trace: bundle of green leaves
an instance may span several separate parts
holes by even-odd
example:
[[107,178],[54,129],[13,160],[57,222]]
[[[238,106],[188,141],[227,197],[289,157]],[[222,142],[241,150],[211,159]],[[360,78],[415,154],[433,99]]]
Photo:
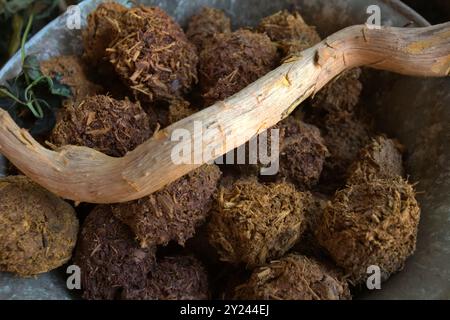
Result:
[[8,112],[18,125],[29,130],[32,135],[37,136],[44,135],[50,132],[53,128],[56,122],[56,115],[57,109],[61,107],[63,100],[71,96],[71,91],[69,87],[61,83],[60,74],[52,78],[44,75],[41,71],[38,59],[34,56],[27,56],[24,47],[33,23],[33,14],[31,14],[23,34],[21,41],[21,52],[22,72],[17,76],[8,80],[2,85],[0,85],[0,107]]

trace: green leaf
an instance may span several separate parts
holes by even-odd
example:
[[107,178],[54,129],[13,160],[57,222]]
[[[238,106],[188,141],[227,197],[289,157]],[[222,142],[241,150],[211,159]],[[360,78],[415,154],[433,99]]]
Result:
[[33,56],[26,56],[24,60],[23,70],[17,77],[7,80],[5,85],[0,87],[0,107],[8,111],[11,116],[19,126],[30,130],[31,135],[42,135],[51,132],[56,122],[56,117],[57,109],[61,107],[63,100],[71,96],[71,92],[70,87],[61,82],[61,75],[57,75],[51,78],[42,74],[39,62],[37,58]]
[[52,94],[68,98],[72,96],[72,93],[70,87],[66,85],[61,82],[61,75],[57,74],[52,80],[52,82],[49,86]]
[[23,71],[33,82],[37,79],[42,77],[43,75],[40,69],[40,64],[36,56],[32,55],[28,56],[26,56],[23,66]]

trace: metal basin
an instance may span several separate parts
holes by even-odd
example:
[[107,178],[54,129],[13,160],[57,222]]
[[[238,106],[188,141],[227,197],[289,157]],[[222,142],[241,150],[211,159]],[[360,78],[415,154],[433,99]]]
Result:
[[[381,290],[364,292],[357,298],[372,299],[450,299],[450,147],[450,79],[421,79],[404,77],[382,72],[369,72],[370,92],[366,99],[366,107],[371,108],[375,111],[378,125],[381,130],[398,139],[408,148],[407,165],[410,181],[418,182],[419,199],[422,209],[422,215],[416,253],[408,260],[404,270],[383,283]],[[282,9],[300,9],[307,22],[315,25],[323,36],[349,25],[363,23],[367,20],[366,8],[370,5],[378,5],[381,9],[382,25],[403,26],[410,24],[417,26],[426,26],[427,22],[417,14],[399,1],[393,0],[337,0],[333,1],[319,0],[181,0],[147,0],[140,3],[160,6],[183,24],[199,7],[207,5],[224,9],[233,19],[236,27],[243,25],[255,25],[259,19]],[[0,274],[0,298],[45,299],[72,299],[74,294],[65,289],[64,270],[59,270],[31,279],[19,279],[7,274]],[[27,43],[28,54],[37,54],[40,59],[47,59],[52,56],[82,53],[80,31],[66,28],[66,16],[62,15],[51,23]],[[17,54],[0,70],[0,82],[20,72],[20,60]],[[81,2],[82,21],[101,1],[95,0]]]

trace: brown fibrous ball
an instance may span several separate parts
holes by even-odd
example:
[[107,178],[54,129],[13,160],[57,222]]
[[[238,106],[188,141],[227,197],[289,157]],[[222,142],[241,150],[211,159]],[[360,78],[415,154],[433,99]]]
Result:
[[196,14],[190,18],[187,29],[186,34],[188,38],[197,48],[200,52],[204,47],[207,42],[209,42],[214,35],[220,33],[226,33],[231,32],[231,22],[229,17],[227,17],[223,11],[215,8],[204,7]]
[[304,220],[304,194],[296,191],[293,185],[285,183],[262,184],[253,179],[245,179],[236,181],[229,189],[221,190],[212,212],[212,216],[208,225],[210,242],[217,250],[221,260],[236,265],[243,264],[248,268],[262,265],[269,261],[280,257],[294,245],[301,235],[301,227]]
[[198,58],[195,46],[189,42],[180,26],[168,15],[161,9],[157,7],[137,7],[126,11],[122,17],[122,29],[118,38],[112,46],[107,49],[108,57],[116,72],[135,94],[139,98],[149,101],[160,100],[168,101],[180,98],[184,94],[190,91],[191,87],[197,82],[197,68]]
[[294,254],[290,254],[281,259],[273,261],[267,265],[254,270],[249,280],[235,289],[235,299],[254,300],[347,300],[352,298],[347,283],[343,281],[339,273],[318,262],[300,255]]
[[58,147],[66,145],[73,145],[90,147],[111,156],[118,157],[122,156],[144,142],[153,134],[153,130],[156,125],[156,119],[152,119],[144,112],[139,103],[134,103],[128,100],[116,100],[108,96],[102,95],[98,95],[87,98],[78,105],[74,104],[69,104],[60,113],[56,124],[50,138],[50,142]]
[[333,199],[325,209],[322,222],[316,231],[319,242],[328,252],[338,266],[344,269],[350,281],[355,285],[364,282],[368,276],[367,268],[372,265],[378,266],[382,270],[383,279],[403,268],[405,261],[415,250],[417,231],[420,215],[420,209],[415,197],[414,189],[410,184],[401,178],[385,180],[375,180],[353,185],[337,192]]
[[326,160],[323,167],[323,172],[321,178],[321,182],[330,186],[335,186],[339,187],[345,185],[346,180],[349,167],[357,157],[360,150],[369,143],[372,135],[372,127],[353,114],[345,112],[330,114],[323,119],[322,130],[322,135],[330,155]]
[[68,55],[70,56],[60,56],[49,59],[40,63],[40,67],[43,75],[51,77],[53,79],[58,79],[63,84],[69,86],[72,94],[71,100],[76,104],[80,102],[87,97],[102,93],[102,87],[90,81],[87,75],[88,74],[87,69],[80,57]]
[[188,101],[180,99],[181,100],[173,100],[168,104],[156,105],[152,104],[144,106],[145,111],[148,113],[151,118],[157,118],[159,123],[160,127],[164,128],[189,116],[197,112],[197,109],[191,105]]
[[170,241],[175,241],[183,246],[185,241],[193,236],[195,232],[195,228],[201,225],[205,220],[211,208],[213,200],[213,196],[216,191],[221,174],[220,169],[215,165],[204,165],[194,171],[170,184],[163,189],[148,196],[134,201],[112,205],[112,213],[119,219],[130,226],[143,247],[158,245],[165,245]]
[[208,278],[205,270],[201,263],[195,258],[191,256],[175,256],[171,257],[165,257],[156,263],[155,268],[148,275],[143,287],[138,289],[127,288],[123,293],[121,298],[128,300],[205,300],[209,298]]
[[354,112],[357,105],[360,100],[360,98],[363,86],[359,79],[361,75],[361,68],[356,68],[345,72],[328,84],[317,93],[312,100],[312,107],[319,110],[315,112],[335,113],[346,112]]
[[300,190],[306,190],[317,184],[322,171],[324,162],[329,153],[325,145],[319,129],[313,125],[307,124],[291,116],[265,132],[257,136],[257,143],[248,143],[244,144],[245,150],[240,148],[235,149],[235,159],[239,159],[237,152],[245,151],[245,164],[234,165],[233,168],[238,169],[240,174],[252,176],[259,176],[262,181],[268,182],[281,181],[285,180],[295,184]]
[[291,13],[285,10],[284,10],[262,19],[257,29],[260,33],[266,33],[272,41],[276,42],[280,47],[285,57],[302,51],[312,46],[321,41],[321,39],[315,28],[306,24],[301,15],[297,12]]
[[276,45],[264,34],[260,34],[247,30],[241,29],[232,33],[228,33],[216,34],[206,46],[200,55],[199,73],[200,85],[206,105],[228,98],[273,69],[279,62]]
[[106,49],[110,47],[118,38],[122,30],[122,26],[121,17],[128,9],[120,4],[112,2],[105,3],[102,3],[92,12],[87,16],[87,26],[82,33],[84,48],[84,57],[89,64],[93,65],[97,65],[105,59],[106,55]]
[[140,247],[129,227],[121,222],[113,216],[110,206],[106,205],[99,205],[87,217],[83,225],[73,262],[80,267],[83,293],[83,299],[119,299],[124,291],[140,288],[147,279],[147,275],[152,269],[155,262],[155,248],[144,249]]
[[23,276],[30,276],[50,271],[66,263],[71,257],[76,242],[78,230],[78,222],[74,209],[67,203],[30,180],[24,176],[11,176],[0,179],[0,271],[11,272]]
[[404,171],[401,152],[403,149],[399,142],[389,139],[384,136],[375,137],[370,144],[365,147],[359,152],[358,159],[350,166],[347,184],[352,184],[369,180],[380,179],[388,179],[398,177],[402,177],[404,175]]
[[283,138],[280,147],[280,160],[279,175],[285,179],[292,182],[303,191],[316,185],[320,178],[325,160],[329,153],[324,141],[318,128],[312,125],[307,124],[292,117],[290,117],[279,125]]
[[292,249],[294,251],[307,256],[324,258],[326,254],[323,249],[318,243],[315,233],[316,230],[322,222],[324,211],[327,206],[330,199],[327,195],[316,193],[306,193],[307,197],[307,201],[305,201],[305,221],[303,224],[303,229],[302,234],[299,240]]

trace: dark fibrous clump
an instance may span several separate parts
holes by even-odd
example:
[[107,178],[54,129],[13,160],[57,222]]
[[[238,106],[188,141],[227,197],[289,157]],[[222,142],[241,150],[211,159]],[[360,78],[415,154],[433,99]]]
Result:
[[237,265],[243,264],[250,268],[266,263],[272,259],[279,258],[291,248],[300,237],[302,224],[304,220],[304,205],[305,195],[296,191],[293,185],[284,183],[262,184],[252,179],[236,181],[230,188],[221,190],[213,210],[211,219],[209,223],[209,239],[211,243],[218,251],[221,260]]
[[111,156],[119,157],[124,155],[145,141],[151,136],[156,125],[156,119],[150,119],[141,107],[139,103],[133,103],[128,100],[119,101],[107,96],[101,95],[97,95],[86,99],[78,105],[74,104],[69,104],[62,110],[56,125],[50,137],[50,142],[58,147],[66,145],[74,145],[90,147]]
[[361,73],[361,69],[353,69],[346,72],[319,91],[313,99],[305,115],[305,121],[315,125],[320,128],[327,148],[330,154],[326,160],[323,169],[323,173],[320,180],[322,185],[325,186],[323,191],[333,193],[336,188],[342,187],[345,183],[349,167],[356,158],[360,149],[367,145],[370,141],[372,134],[372,126],[366,119],[366,115],[363,109],[358,108],[362,87],[362,85],[359,79]]
[[294,183],[298,187],[303,190],[308,189],[316,185],[320,178],[325,160],[328,155],[328,151],[319,129],[312,125],[307,124],[292,117],[290,117],[278,126],[282,132],[281,135],[283,138],[280,145],[280,160],[279,175],[285,179]]
[[208,7],[204,7],[195,15],[190,18],[187,29],[186,34],[188,38],[191,42],[195,44],[199,52],[204,48],[205,44],[209,42],[214,35],[220,33],[226,33],[231,32],[231,22],[229,18],[225,14],[222,10],[217,9]]
[[11,272],[23,276],[30,276],[46,272],[61,266],[70,259],[76,242],[78,230],[78,221],[74,210],[70,205],[25,177],[21,176],[12,176],[0,179],[0,271]]
[[279,260],[276,260],[265,266],[255,269],[247,282],[237,287],[235,291],[234,299],[257,300],[344,300],[351,299],[351,297],[347,283],[343,281],[339,273],[314,260],[295,254],[290,254]]
[[257,29],[259,32],[266,33],[272,41],[276,42],[282,50],[283,56],[287,57],[288,56],[293,55],[310,47],[321,41],[321,39],[315,28],[306,24],[299,12],[291,13],[285,10],[262,19]]
[[307,201],[305,201],[305,221],[302,226],[303,229],[301,237],[293,248],[293,251],[298,252],[304,255],[323,258],[326,255],[323,249],[318,243],[315,232],[323,220],[323,214],[329,200],[328,196],[318,193],[307,193]]
[[168,15],[161,9],[157,7],[137,7],[126,11],[121,18],[122,25],[120,34],[112,46],[107,49],[108,58],[114,67],[116,72],[137,96],[147,101],[162,100],[168,101],[179,98],[190,90],[197,81],[197,68],[198,58],[195,46],[189,42],[180,26]]
[[321,179],[322,184],[332,187],[339,187],[344,185],[347,177],[348,168],[357,157],[360,150],[362,148],[370,142],[372,131],[371,127],[367,124],[359,119],[355,114],[344,112],[339,113],[334,113],[330,114],[324,118],[322,126],[322,135],[330,155],[326,160],[323,167],[323,171]]
[[200,55],[199,74],[201,91],[202,90],[206,105],[228,98],[273,69],[277,64],[279,60],[276,45],[265,35],[252,32],[252,31],[241,29],[235,32],[216,34],[206,46]]
[[246,164],[237,166],[241,174],[252,175],[259,175],[262,181],[270,182],[286,180],[293,183],[301,190],[306,190],[316,185],[322,172],[324,162],[328,154],[324,141],[318,128],[290,116],[275,126],[266,131],[265,134],[258,135],[254,150],[250,148],[250,142],[245,145]]
[[137,300],[205,300],[209,298],[209,292],[207,275],[205,270],[201,263],[193,257],[189,256],[175,256],[171,257],[165,257],[156,263],[155,268],[148,275],[142,288],[128,288],[122,292],[122,299]]
[[368,181],[349,186],[345,189],[338,191],[324,211],[323,220],[317,230],[317,237],[320,243],[328,252],[338,266],[342,267],[353,284],[364,282],[367,276],[367,268],[372,265],[379,266],[385,279],[391,274],[402,269],[406,259],[414,252],[420,215],[420,211],[412,185],[399,177],[394,179]]
[[164,245],[173,240],[183,245],[187,239],[191,238],[195,232],[195,228],[205,221],[211,207],[213,199],[221,174],[219,168],[215,165],[204,165],[185,176],[173,182],[161,190],[141,199],[125,203],[112,205],[112,211],[116,217],[131,227],[133,231],[143,247],[155,245]]
[[358,159],[350,166],[349,173],[349,177],[347,180],[347,184],[353,184],[358,182],[382,178],[393,178],[404,175],[404,173],[401,150],[404,148],[396,141],[382,136],[378,136],[372,140],[370,144],[365,147],[359,152]]
[[315,110],[316,113],[324,113],[355,112],[361,95],[362,88],[362,84],[359,79],[361,74],[361,69],[357,68],[345,72],[328,84],[317,93],[312,100],[312,106]]
[[44,75],[54,79],[59,79],[61,83],[70,87],[72,96],[71,99],[74,103],[79,103],[87,97],[102,93],[102,87],[91,82],[88,77],[87,69],[82,60],[76,56],[58,56],[42,62],[40,64],[41,71]]
[[84,57],[89,64],[93,65],[97,65],[105,59],[106,53],[106,49],[110,47],[118,37],[122,30],[121,16],[127,11],[127,8],[117,3],[111,2],[99,4],[96,10],[89,14],[87,20],[87,26],[83,31]]
[[189,102],[185,100],[180,99],[178,100],[173,100],[168,104],[164,103],[162,106],[158,105],[148,105],[144,107],[149,116],[153,118],[157,118],[160,126],[164,128],[189,116],[193,114],[197,111]]
[[118,299],[124,290],[140,288],[145,281],[154,264],[154,248],[142,249],[139,245],[130,229],[114,217],[108,204],[96,207],[88,216],[84,222],[77,247],[74,262],[81,270],[82,279],[83,299]]

